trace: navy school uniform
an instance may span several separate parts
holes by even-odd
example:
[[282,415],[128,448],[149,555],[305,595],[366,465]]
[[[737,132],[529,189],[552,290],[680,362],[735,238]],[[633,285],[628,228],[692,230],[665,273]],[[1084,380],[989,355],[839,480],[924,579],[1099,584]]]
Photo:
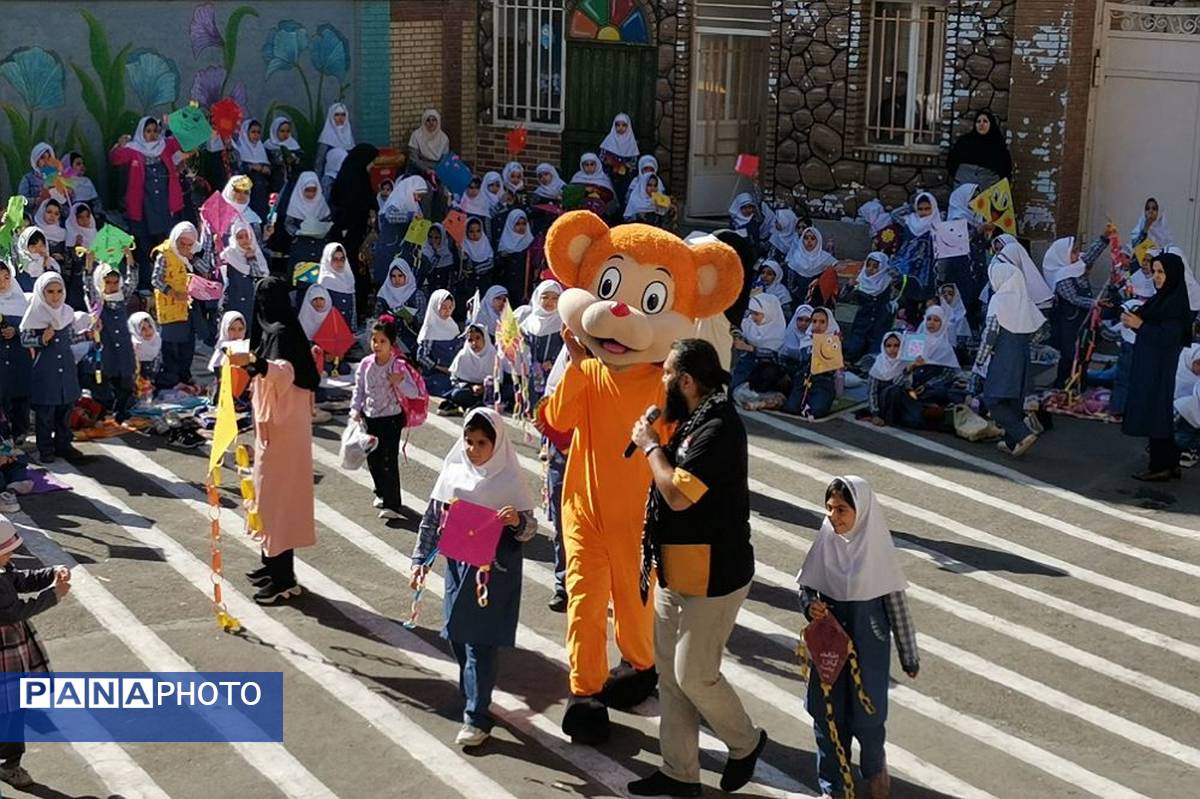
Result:
[[32,389],[32,368],[33,360],[29,348],[22,343],[19,328],[20,316],[3,316],[3,326],[12,329],[14,335],[7,339],[0,337],[0,405],[11,424],[14,438],[23,438],[28,431]]
[[451,390],[451,382],[448,373],[435,370],[434,366],[448,369],[462,345],[461,340],[457,339],[427,340],[418,344],[417,359],[430,396],[443,397]]
[[329,290],[329,294],[333,305],[341,314],[346,322],[352,329],[356,329],[355,302],[355,296],[353,292],[340,292]]
[[560,331],[541,336],[525,335],[529,348],[531,357],[531,371],[534,395],[532,399],[535,403],[541,398],[549,372],[543,368],[543,364],[547,362],[554,364],[564,344]]
[[[247,320],[253,319],[255,286],[258,279],[255,275],[255,270],[252,265],[251,271],[245,275],[235,268],[229,267],[225,270],[225,284],[218,314],[218,321],[227,311],[237,311]],[[268,263],[258,264],[260,270],[259,274],[265,276],[268,272]]]
[[506,288],[510,303],[515,307],[527,301],[535,286],[531,282],[534,277],[527,275],[529,264],[529,247],[517,252],[497,254],[495,259],[494,278]]
[[1017,334],[1000,327],[992,317],[984,334],[984,340],[991,343],[991,354],[984,383],[982,396],[990,416],[1005,430],[1005,442],[1012,448],[1029,435],[1030,431],[1024,422],[1023,403],[1031,385],[1029,362],[1032,334]]
[[21,339],[23,346],[33,349],[31,404],[34,408],[38,449],[43,454],[65,454],[71,446],[72,436],[68,422],[71,409],[82,394],[71,345],[77,341],[90,336],[90,332],[77,335],[70,326],[57,331],[49,343],[45,344],[42,339],[43,330],[22,330]]
[[843,345],[843,354],[847,364],[855,363],[866,354],[879,351],[883,336],[894,326],[894,315],[892,311],[890,291],[883,291],[874,297],[856,290],[853,295],[858,308]]
[[137,368],[133,347],[128,331],[128,314],[126,302],[123,300],[103,303],[100,313],[101,329],[100,335],[101,341],[100,357],[103,380],[101,388],[107,387],[112,396],[110,407],[117,421],[121,422],[128,418],[135,389],[134,385]]
[[836,389],[835,370],[814,375],[810,373],[811,363],[811,351],[803,361],[793,362],[791,387],[782,410],[793,415],[809,415],[817,419],[827,416],[831,410],[836,397]]

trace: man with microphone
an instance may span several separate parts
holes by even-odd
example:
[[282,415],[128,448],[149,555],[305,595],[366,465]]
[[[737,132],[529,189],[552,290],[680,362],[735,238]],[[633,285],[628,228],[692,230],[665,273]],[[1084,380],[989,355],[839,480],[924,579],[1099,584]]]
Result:
[[731,793],[749,782],[768,735],[753,725],[736,693],[719,671],[724,649],[753,578],[754,554],[750,541],[747,433],[726,391],[729,380],[712,345],[700,339],[677,340],[664,364],[663,378],[666,385],[665,422],[676,427],[670,441],[663,446],[648,414],[634,424],[631,440],[648,458],[653,477],[643,535],[642,598],[646,602],[652,572],[657,571],[658,588],[655,594],[655,657],[659,672],[661,769],[627,786],[632,796],[700,796],[699,725],[702,718],[730,750],[720,788]]

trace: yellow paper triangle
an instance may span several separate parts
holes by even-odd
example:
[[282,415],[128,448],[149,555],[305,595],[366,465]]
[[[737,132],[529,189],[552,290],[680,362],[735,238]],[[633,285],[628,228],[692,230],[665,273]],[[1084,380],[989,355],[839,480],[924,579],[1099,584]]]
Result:
[[237,426],[232,389],[232,366],[227,360],[222,367],[216,421],[213,434],[209,465],[209,476],[214,475],[226,453],[237,437]]

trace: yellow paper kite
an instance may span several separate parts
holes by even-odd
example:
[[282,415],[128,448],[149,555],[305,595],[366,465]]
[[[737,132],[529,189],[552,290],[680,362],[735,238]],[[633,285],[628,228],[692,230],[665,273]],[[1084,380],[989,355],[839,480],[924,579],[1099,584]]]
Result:
[[233,368],[227,360],[222,369],[218,400],[216,423],[214,429],[209,464],[209,475],[213,483],[219,483],[218,471],[224,456],[236,439],[238,431],[233,396]]
[[1016,234],[1015,210],[1013,206],[1011,187],[1008,179],[1004,178],[980,193],[969,202],[969,207],[982,219],[985,224],[990,223],[1012,235]]
[[1146,259],[1151,252],[1159,249],[1159,245],[1152,239],[1147,236],[1133,251],[1133,255],[1139,264],[1147,264]]

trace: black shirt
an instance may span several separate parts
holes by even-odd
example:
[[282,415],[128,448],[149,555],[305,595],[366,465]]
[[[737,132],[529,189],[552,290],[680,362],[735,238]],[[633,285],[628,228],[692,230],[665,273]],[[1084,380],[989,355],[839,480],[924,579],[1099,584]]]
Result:
[[660,496],[661,520],[654,528],[653,543],[658,554],[658,584],[685,595],[714,597],[723,596],[743,587],[752,579],[754,571],[754,552],[750,542],[747,433],[732,402],[724,402],[713,416],[702,423],[679,443],[676,451],[665,450],[668,459],[675,467],[674,483],[694,504],[682,511],[671,510]]

